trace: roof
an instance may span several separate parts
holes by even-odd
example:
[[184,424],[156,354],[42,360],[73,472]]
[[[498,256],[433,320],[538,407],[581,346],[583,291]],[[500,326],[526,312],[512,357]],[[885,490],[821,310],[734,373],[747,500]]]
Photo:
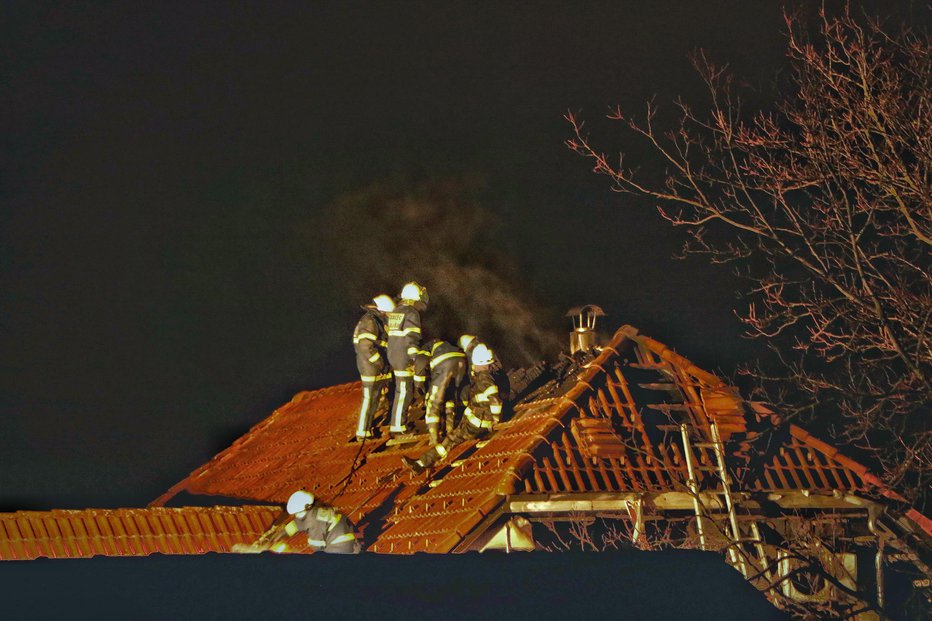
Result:
[[[772,412],[743,400],[738,391],[657,341],[624,325],[596,357],[540,367],[511,376],[519,379],[511,392],[510,415],[486,440],[466,442],[456,447],[438,469],[416,477],[401,467],[400,455],[416,456],[428,448],[426,435],[413,444],[394,445],[384,438],[357,444],[353,439],[361,388],[359,382],[301,393],[153,503],[164,504],[181,491],[283,504],[293,490],[304,487],[341,510],[354,522],[369,550],[392,553],[464,551],[483,523],[493,520],[511,495],[559,494],[620,494],[685,490],[688,477],[687,453],[694,463],[700,490],[720,489],[712,425],[720,434],[730,475],[742,491],[776,495],[792,491],[827,495],[867,494],[895,496],[863,467],[796,425],[782,426]],[[929,521],[913,510],[913,518],[930,534]]]
[[280,507],[259,506],[219,507],[205,507],[28,511],[0,514],[0,560],[27,560],[41,557],[56,558],[83,558],[95,556],[143,556],[155,553],[189,555],[213,552],[230,552],[233,545],[251,543],[267,529],[280,512]]

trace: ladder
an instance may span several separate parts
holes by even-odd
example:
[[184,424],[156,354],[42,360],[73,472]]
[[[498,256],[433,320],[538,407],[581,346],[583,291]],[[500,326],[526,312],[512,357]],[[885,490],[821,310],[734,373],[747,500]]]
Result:
[[726,467],[723,447],[716,422],[710,421],[712,443],[701,443],[691,444],[689,437],[689,426],[684,422],[680,426],[688,475],[688,487],[692,496],[701,550],[707,550],[707,544],[703,522],[707,517],[699,495],[698,481],[691,448],[712,448],[716,458],[717,473],[722,485],[722,491],[728,516],[729,528],[724,531],[729,540],[728,553],[732,565],[738,568],[744,578],[748,578],[750,573],[744,552],[741,546],[741,536],[731,490],[731,480]]
[[741,537],[730,489],[731,485],[731,480],[726,467],[723,447],[715,420],[710,423],[715,455],[724,495],[731,528],[731,537],[732,541],[729,547],[729,555],[733,564],[737,561],[738,568],[746,580],[750,574],[745,559],[745,555],[740,543]]

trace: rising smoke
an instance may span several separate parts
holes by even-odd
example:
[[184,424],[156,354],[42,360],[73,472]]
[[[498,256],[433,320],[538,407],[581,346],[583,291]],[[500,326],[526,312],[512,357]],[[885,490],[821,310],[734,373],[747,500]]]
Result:
[[477,334],[494,348],[507,366],[525,365],[552,355],[560,348],[552,320],[558,314],[545,311],[534,299],[513,261],[498,249],[499,220],[478,202],[481,183],[476,180],[443,178],[413,184],[400,181],[379,182],[336,199],[316,226],[335,267],[335,277],[350,298],[362,304],[381,291],[395,296],[404,282],[415,279],[428,288],[431,306],[422,316],[426,338],[441,338],[453,341],[463,332]]

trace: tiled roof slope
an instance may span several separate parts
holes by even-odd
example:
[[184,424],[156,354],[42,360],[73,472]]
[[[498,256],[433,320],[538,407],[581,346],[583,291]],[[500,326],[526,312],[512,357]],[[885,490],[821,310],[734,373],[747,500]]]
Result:
[[389,446],[383,438],[360,445],[352,441],[360,391],[358,382],[300,394],[155,502],[160,505],[181,491],[283,503],[292,491],[303,486],[346,513],[360,530],[369,550],[390,553],[462,551],[483,522],[492,520],[508,494],[607,493],[685,491],[688,467],[680,424],[691,430],[689,448],[702,490],[720,489],[713,446],[712,422],[723,440],[726,459],[735,487],[747,492],[885,493],[879,481],[858,464],[796,426],[775,427],[776,417],[762,407],[750,407],[731,387],[658,342],[625,325],[595,359],[569,368],[569,376],[545,376],[511,404],[512,413],[487,441],[462,443],[431,475],[414,476],[400,468],[400,454],[415,456],[428,447],[423,439],[418,445]]
[[56,558],[83,558],[95,556],[143,556],[155,553],[187,555],[215,552],[230,552],[233,545],[253,542],[265,531],[280,512],[280,507],[258,506],[206,507],[29,511],[0,514],[0,560],[27,560],[41,557]]

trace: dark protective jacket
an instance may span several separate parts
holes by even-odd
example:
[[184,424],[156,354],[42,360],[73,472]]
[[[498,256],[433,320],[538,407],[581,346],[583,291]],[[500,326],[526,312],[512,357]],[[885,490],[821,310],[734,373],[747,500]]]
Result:
[[331,553],[354,553],[359,551],[352,525],[335,509],[326,505],[314,504],[301,518],[297,515],[283,527],[286,534],[291,535],[303,530],[307,535],[309,545],[316,551],[321,551]]
[[415,363],[415,378],[423,377],[429,374],[431,390],[431,395],[435,389],[444,393],[436,396],[438,403],[428,402],[428,408],[434,410],[433,414],[437,414],[446,400],[452,400],[458,403],[461,399],[466,400],[465,392],[468,387],[466,379],[467,369],[466,354],[456,346],[441,340],[433,340],[423,345],[423,349],[417,352]]
[[500,420],[502,409],[502,402],[498,387],[492,373],[486,369],[472,374],[468,405],[463,418],[475,427],[487,429]]
[[419,312],[412,306],[402,303],[395,307],[394,311],[387,313],[388,357],[392,369],[396,371],[404,371],[414,366],[415,357],[421,341],[421,324]]
[[442,375],[457,370],[460,361],[465,361],[466,354],[456,346],[440,339],[426,344],[425,348],[417,351],[415,363],[415,375],[428,375],[428,370],[433,383],[433,377]]
[[387,364],[386,356],[387,336],[383,321],[378,310],[368,308],[357,324],[354,331],[353,340],[356,356],[357,367],[363,380],[369,379],[373,382],[375,377],[382,374]]

